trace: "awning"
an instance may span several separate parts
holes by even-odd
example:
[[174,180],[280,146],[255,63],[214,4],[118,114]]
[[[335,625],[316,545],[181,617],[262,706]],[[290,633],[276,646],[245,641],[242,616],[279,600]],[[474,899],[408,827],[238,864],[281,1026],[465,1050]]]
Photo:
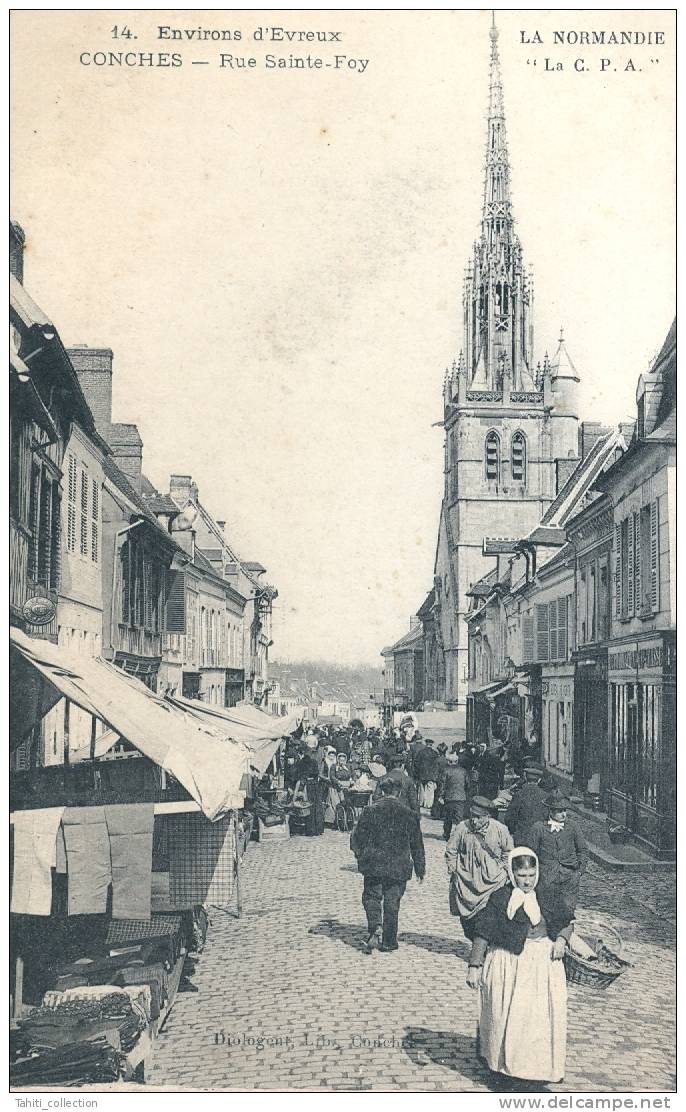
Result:
[[253,705],[246,705],[229,708],[209,704],[179,696],[167,697],[170,702],[204,722],[228,734],[244,746],[250,767],[262,775],[271,762],[282,738],[290,735],[297,729],[303,718],[303,711],[284,716],[274,716]]
[[477,699],[483,699],[492,700],[497,695],[502,693],[505,688],[509,686],[509,680],[499,680],[490,683],[475,691],[468,693]]
[[39,674],[46,683],[46,695],[28,704],[24,725],[26,734],[40,721],[40,711],[63,696],[101,720],[113,731],[156,764],[171,773],[186,789],[210,820],[218,819],[230,810],[243,807],[244,799],[241,782],[246,769],[246,749],[240,742],[230,740],[226,731],[207,724],[153,693],[141,682],[101,659],[75,657],[51,642],[30,638],[17,629],[11,629],[13,690],[30,687],[32,678]]

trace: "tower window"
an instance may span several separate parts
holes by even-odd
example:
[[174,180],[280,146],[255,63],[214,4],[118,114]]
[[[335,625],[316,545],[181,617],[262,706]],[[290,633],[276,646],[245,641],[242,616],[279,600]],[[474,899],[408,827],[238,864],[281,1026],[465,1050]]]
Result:
[[512,438],[511,472],[513,481],[524,483],[526,482],[526,443],[524,435],[518,431]]
[[498,436],[495,432],[491,432],[486,436],[485,451],[485,459],[486,479],[494,481],[499,481],[500,463],[500,445]]

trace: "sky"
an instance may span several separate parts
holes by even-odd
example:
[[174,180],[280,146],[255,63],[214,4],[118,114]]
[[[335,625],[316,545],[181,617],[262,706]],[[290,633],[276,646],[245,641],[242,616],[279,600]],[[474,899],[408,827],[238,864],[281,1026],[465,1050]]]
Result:
[[[226,522],[230,541],[243,559],[261,561],[277,589],[272,654],[279,659],[317,658],[378,664],[380,647],[400,638],[431,586],[442,485],[442,380],[461,347],[461,279],[479,228],[486,129],[490,14],[485,11],[117,11],[14,11],[12,18],[12,213],[26,231],[25,286],[70,344],[109,346],[114,350],[113,420],[137,423],[144,443],[144,472],[163,491],[172,472],[193,474],[206,508]],[[613,423],[634,416],[636,380],[659,349],[674,314],[674,14],[669,11],[499,11],[497,16],[517,231],[535,278],[535,358],[554,351],[561,326],[581,380],[581,417]],[[663,31],[663,45],[579,46],[581,31]],[[92,60],[109,52],[180,53],[182,66],[97,66]],[[340,32],[339,42],[255,42],[256,27]],[[158,27],[242,31],[241,41],[160,40]],[[266,55],[322,58],[319,69],[265,68]],[[220,67],[220,54],[256,59],[255,67]],[[555,30],[573,41],[555,46]]]

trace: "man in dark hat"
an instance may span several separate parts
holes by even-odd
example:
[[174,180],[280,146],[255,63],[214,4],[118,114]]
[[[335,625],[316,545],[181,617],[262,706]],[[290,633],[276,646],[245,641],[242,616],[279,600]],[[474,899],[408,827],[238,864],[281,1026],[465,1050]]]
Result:
[[414,756],[413,765],[419,788],[419,797],[420,807],[424,807],[430,811],[433,805],[434,795],[439,776],[439,754],[435,748],[433,739],[427,738],[424,747]]
[[550,775],[537,766],[529,766],[524,769],[525,783],[523,787],[516,791],[504,818],[505,823],[512,834],[515,846],[529,846],[532,828],[536,822],[543,822],[548,818],[547,797],[555,786],[555,782]]
[[557,789],[545,801],[548,813],[547,820],[536,822],[531,829],[529,847],[539,856],[540,884],[544,887],[554,889],[557,896],[572,915],[578,903],[580,880],[588,859],[588,848],[580,827],[568,817],[568,799]]
[[419,816],[398,799],[400,783],[386,776],[381,783],[381,798],[362,811],[358,823],[351,836],[350,845],[357,860],[358,870],[365,876],[362,900],[368,923],[367,953],[378,947],[383,953],[398,950],[397,938],[399,905],[413,871],[421,883],[425,874],[425,854]]
[[436,785],[433,802],[431,809],[431,818],[436,819],[443,819],[444,806],[440,789],[444,779],[447,767],[447,746],[444,742],[440,742],[436,747],[437,756],[436,779]]
[[474,940],[474,917],[484,909],[492,893],[508,882],[507,870],[508,856],[513,846],[512,838],[506,826],[492,817],[492,800],[476,795],[469,804],[469,818],[453,828],[445,852],[445,858],[451,883],[450,902],[451,913],[459,915],[463,930],[468,939]]

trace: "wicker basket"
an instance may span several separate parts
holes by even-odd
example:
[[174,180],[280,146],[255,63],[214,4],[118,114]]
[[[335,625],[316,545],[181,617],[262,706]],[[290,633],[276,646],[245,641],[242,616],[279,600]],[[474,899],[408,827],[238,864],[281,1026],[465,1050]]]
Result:
[[575,920],[575,930],[594,951],[601,942],[608,952],[610,956],[599,961],[589,961],[573,953],[567,948],[564,957],[564,963],[568,982],[596,989],[607,989],[631,964],[621,958],[622,940],[618,932],[603,918],[584,913]]

